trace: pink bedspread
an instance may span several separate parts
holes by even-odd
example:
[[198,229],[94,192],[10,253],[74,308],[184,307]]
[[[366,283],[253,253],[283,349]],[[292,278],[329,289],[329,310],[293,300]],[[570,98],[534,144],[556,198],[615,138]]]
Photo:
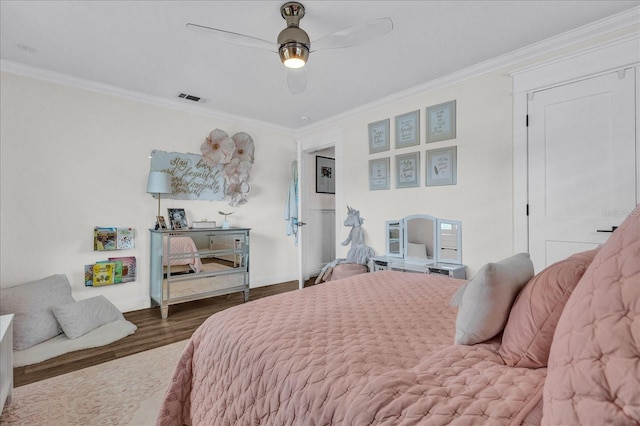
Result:
[[[165,237],[164,251],[164,259],[169,258],[169,253],[171,253],[170,265],[190,265],[195,271],[197,273],[201,271],[202,265],[201,259],[197,255],[198,251],[196,245],[190,237],[180,237],[172,236],[170,240]],[[166,242],[170,241],[170,245]]]
[[193,335],[178,364],[158,417],[159,425],[268,425],[485,424],[504,425],[521,423],[540,400],[546,369],[507,368],[497,353],[497,343],[466,346],[453,346],[456,310],[448,305],[451,296],[463,281],[435,275],[382,271],[364,274],[254,301],[213,315]]

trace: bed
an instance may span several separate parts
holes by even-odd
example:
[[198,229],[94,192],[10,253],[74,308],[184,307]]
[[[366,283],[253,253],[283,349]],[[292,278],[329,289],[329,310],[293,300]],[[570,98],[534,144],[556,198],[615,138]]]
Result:
[[[192,336],[177,366],[156,421],[160,425],[426,425],[640,424],[640,273],[640,210],[635,211],[601,248],[574,255],[527,280],[511,301],[497,336],[472,344],[459,344],[461,312],[469,309],[468,299],[478,285],[477,275],[468,282],[440,276],[387,271],[363,274],[247,303],[212,315]],[[502,262],[486,265],[490,273],[503,270]],[[454,294],[461,302],[458,308],[449,305]],[[533,303],[541,297],[550,303]],[[494,306],[487,317],[496,316]],[[530,333],[532,340],[522,341]]]

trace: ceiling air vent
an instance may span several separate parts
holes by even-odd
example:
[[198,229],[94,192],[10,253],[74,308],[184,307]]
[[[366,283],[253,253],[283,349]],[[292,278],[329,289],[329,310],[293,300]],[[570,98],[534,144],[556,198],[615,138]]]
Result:
[[204,103],[206,100],[200,97],[183,93],[179,93],[176,97],[180,98],[196,102]]

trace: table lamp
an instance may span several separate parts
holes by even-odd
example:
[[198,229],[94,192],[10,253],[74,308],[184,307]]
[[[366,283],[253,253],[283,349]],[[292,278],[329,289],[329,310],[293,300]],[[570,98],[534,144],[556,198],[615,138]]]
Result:
[[159,229],[158,216],[160,216],[160,206],[161,194],[168,194],[172,193],[171,180],[171,176],[169,173],[157,171],[151,171],[149,174],[147,188],[146,192],[152,194],[157,194],[158,202],[158,213],[157,213],[155,229]]

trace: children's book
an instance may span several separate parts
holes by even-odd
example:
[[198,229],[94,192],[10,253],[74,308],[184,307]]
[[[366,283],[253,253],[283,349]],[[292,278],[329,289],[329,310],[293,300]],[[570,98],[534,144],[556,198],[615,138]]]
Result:
[[95,263],[102,263],[100,264],[109,263],[114,263],[114,269],[113,284],[115,284],[122,283],[123,275],[123,262],[120,260],[113,260],[109,259],[108,261],[100,261]]
[[128,257],[111,257],[107,260],[116,262],[121,261],[122,263],[122,283],[130,282],[135,281],[136,277],[136,256],[130,256]]
[[112,250],[116,250],[117,246],[116,239],[117,241],[117,229],[113,227],[94,227],[94,250],[97,251]]
[[84,270],[84,276],[85,286],[93,286],[93,270],[94,264],[89,264],[91,265],[85,265]]
[[116,245],[118,250],[127,249],[131,249],[135,247],[134,231],[133,228],[117,228],[117,241]]
[[93,286],[101,286],[114,284],[115,270],[115,262],[110,262],[106,263],[96,263],[93,267]]

